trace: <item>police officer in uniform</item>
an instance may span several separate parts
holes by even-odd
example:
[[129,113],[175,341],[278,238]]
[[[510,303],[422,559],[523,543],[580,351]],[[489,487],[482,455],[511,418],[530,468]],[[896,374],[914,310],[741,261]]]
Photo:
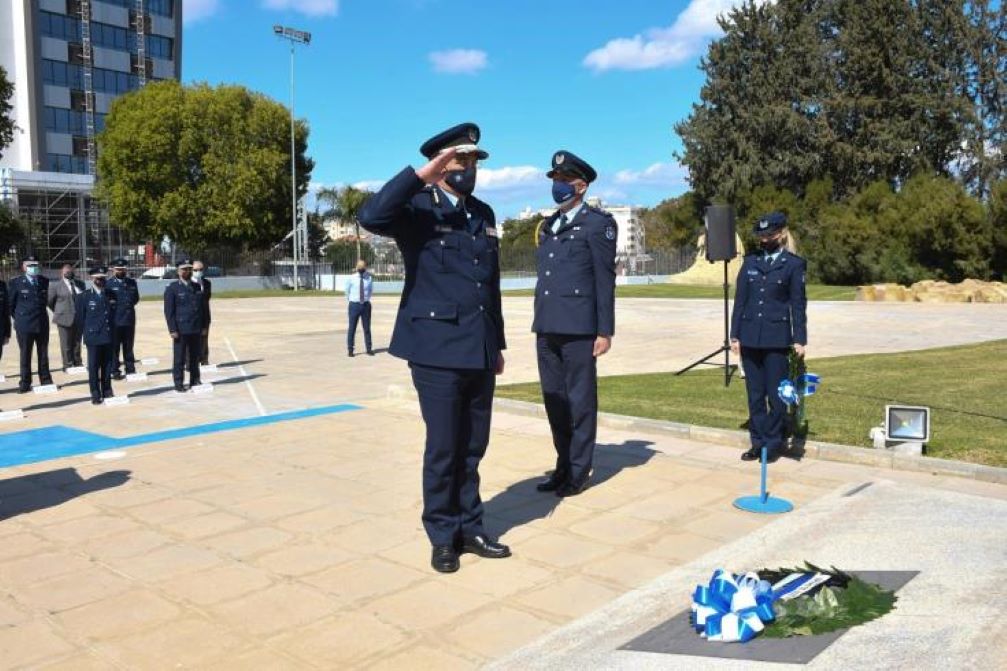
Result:
[[[121,257],[112,262],[113,276],[107,280],[107,289],[116,296],[117,311],[115,317],[115,323],[113,349],[114,362],[113,379],[123,380],[122,363],[125,368],[125,374],[136,373],[135,366],[134,347],[136,323],[135,307],[139,300],[138,286],[134,279],[127,277],[128,262]],[[120,351],[122,359],[120,363]]]
[[184,259],[178,263],[178,280],[171,283],[164,289],[164,312],[169,332],[173,341],[173,367],[172,371],[175,390],[179,392],[187,391],[184,385],[184,368],[188,367],[190,378],[190,386],[196,386],[200,384],[199,358],[202,350],[201,336],[207,327],[207,312],[205,295],[191,279],[193,264],[190,259]]
[[20,374],[19,393],[26,393],[31,390],[32,371],[31,364],[32,348],[37,349],[38,371],[41,385],[48,385],[53,383],[49,366],[48,354],[49,334],[49,321],[47,308],[49,279],[41,275],[38,260],[33,256],[27,256],[22,263],[24,274],[11,280],[8,286],[8,300],[10,315],[13,319],[20,351]]
[[113,349],[117,301],[117,295],[107,288],[107,268],[99,266],[89,270],[93,287],[76,296],[76,319],[82,330],[84,343],[87,349],[88,378],[92,404],[99,405],[104,399],[114,396],[111,381],[115,355]]
[[536,488],[563,497],[578,495],[587,487],[590,478],[597,430],[597,358],[609,351],[614,333],[614,301],[617,224],[609,213],[586,205],[583,201],[589,185],[598,175],[587,162],[567,150],[559,150],[552,157],[552,169],[546,174],[553,182],[553,196],[560,209],[541,223],[537,233],[537,279],[532,330],[537,334],[536,347],[542,392],[557,454],[555,471]]
[[478,467],[488,444],[495,376],[503,371],[505,342],[499,283],[498,239],[494,213],[488,205],[471,195],[474,189],[478,161],[489,155],[477,147],[481,131],[475,124],[465,123],[448,129],[425,142],[419,150],[430,161],[418,170],[408,165],[363,205],[358,219],[367,231],[394,238],[404,260],[406,277],[389,351],[392,355],[408,360],[426,428],[423,476],[423,525],[433,547],[431,565],[438,572],[453,572],[459,568],[459,553],[468,552],[492,559],[510,556],[509,548],[487,537],[483,526]]
[[787,218],[783,213],[773,212],[759,218],[754,227],[761,249],[745,256],[737,280],[730,335],[732,352],[740,355],[743,363],[748,399],[751,448],[740,457],[747,461],[760,459],[762,447],[766,447],[769,458],[775,458],[784,446],[785,405],[778,395],[778,384],[789,375],[789,353],[791,346],[798,356],[804,357],[807,335],[805,281],[806,261],[787,249]]

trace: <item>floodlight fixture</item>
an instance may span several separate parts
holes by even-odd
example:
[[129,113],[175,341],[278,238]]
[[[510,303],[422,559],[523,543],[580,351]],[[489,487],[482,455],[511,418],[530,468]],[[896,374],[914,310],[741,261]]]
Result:
[[930,441],[930,408],[921,406],[885,405],[885,424],[888,442],[909,442],[925,444]]

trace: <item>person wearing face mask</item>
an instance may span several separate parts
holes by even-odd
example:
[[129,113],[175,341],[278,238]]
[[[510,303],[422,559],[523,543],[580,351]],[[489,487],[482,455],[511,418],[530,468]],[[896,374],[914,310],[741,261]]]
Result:
[[85,291],[84,283],[75,278],[73,265],[68,263],[62,266],[60,281],[50,282],[48,290],[48,308],[53,311],[52,319],[59,333],[62,364],[64,373],[68,368],[82,366],[81,347],[81,325],[77,318],[76,297]]
[[197,286],[203,297],[205,305],[205,328],[201,334],[200,365],[208,365],[209,361],[208,354],[209,350],[208,343],[208,333],[211,321],[211,315],[210,302],[212,295],[212,284],[210,280],[205,277],[205,267],[202,261],[196,260],[193,264],[192,280]]
[[789,249],[786,214],[773,212],[760,217],[755,223],[754,232],[759,239],[760,249],[746,256],[738,275],[730,331],[731,351],[742,358],[748,399],[751,448],[741,455],[742,460],[751,461],[760,459],[763,446],[767,449],[768,457],[773,460],[784,447],[785,407],[778,393],[778,384],[789,375],[789,353],[792,347],[798,356],[804,357],[807,340],[806,298],[805,289],[806,261]]
[[356,272],[347,279],[344,288],[348,303],[349,325],[347,336],[348,357],[354,357],[355,335],[358,321],[362,321],[366,350],[368,355],[374,355],[370,328],[371,320],[371,300],[373,284],[373,278],[367,270],[366,260],[359,259],[356,264]]
[[548,477],[537,485],[538,491],[552,492],[561,497],[576,496],[588,486],[591,474],[597,429],[597,359],[609,351],[614,333],[615,268],[617,225],[610,213],[585,205],[584,200],[589,184],[597,178],[597,173],[588,163],[569,151],[561,150],[554,153],[547,177],[552,180],[552,192],[559,209],[541,223],[536,233],[538,278],[536,285],[532,331],[536,333],[536,350],[543,398],[557,455],[555,468]]
[[112,262],[112,276],[107,281],[106,288],[116,296],[117,310],[115,317],[114,342],[113,341],[114,359],[113,378],[117,380],[124,379],[123,366],[126,375],[136,373],[134,347],[136,325],[135,305],[140,301],[137,281],[127,276],[128,261],[119,257]]
[[53,383],[48,360],[49,329],[48,306],[48,292],[49,280],[41,274],[37,257],[29,256],[22,261],[22,267],[24,274],[11,280],[8,287],[8,304],[20,350],[20,372],[19,393],[26,393],[31,390],[32,371],[31,360],[33,347],[37,352],[38,372],[41,385],[49,385]]
[[173,366],[172,371],[175,390],[179,392],[187,391],[184,382],[184,370],[187,366],[189,371],[190,387],[201,384],[199,361],[201,346],[201,337],[206,328],[206,310],[204,296],[192,280],[193,262],[187,258],[178,263],[178,280],[170,283],[165,289],[163,298],[164,312],[169,332],[173,342]]
[[114,396],[111,382],[114,359],[113,347],[117,296],[107,288],[107,268],[99,266],[90,269],[92,288],[77,295],[75,299],[75,316],[83,331],[83,339],[87,349],[88,378],[92,404],[97,405],[102,404],[104,399]]
[[477,162],[489,155],[477,146],[481,134],[477,125],[465,122],[428,139],[419,150],[429,161],[418,170],[408,165],[364,204],[358,218],[367,231],[394,238],[404,260],[406,278],[389,350],[390,354],[408,361],[426,428],[423,474],[423,525],[432,546],[431,565],[439,573],[459,570],[459,553],[473,553],[486,558],[509,557],[510,548],[488,537],[484,528],[478,467],[488,445],[495,375],[503,372],[505,341],[500,291],[499,242],[493,209],[472,195],[476,182]]

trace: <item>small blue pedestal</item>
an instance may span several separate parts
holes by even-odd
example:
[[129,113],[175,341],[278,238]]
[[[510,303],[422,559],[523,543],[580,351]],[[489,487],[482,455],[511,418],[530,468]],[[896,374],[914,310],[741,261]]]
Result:
[[765,514],[778,514],[793,511],[793,504],[785,499],[769,496],[766,489],[767,471],[767,448],[763,447],[761,451],[761,471],[760,494],[756,496],[746,496],[736,499],[733,503],[736,508],[750,512]]

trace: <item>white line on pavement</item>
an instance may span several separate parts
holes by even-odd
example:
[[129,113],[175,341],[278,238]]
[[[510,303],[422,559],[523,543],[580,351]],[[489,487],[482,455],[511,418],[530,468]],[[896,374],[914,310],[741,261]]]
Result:
[[225,342],[234,362],[238,364],[238,369],[242,376],[247,378],[244,381],[255,404],[261,416],[265,416],[267,413],[253,386],[243,365],[240,364],[236,353],[229,339],[225,337]]

